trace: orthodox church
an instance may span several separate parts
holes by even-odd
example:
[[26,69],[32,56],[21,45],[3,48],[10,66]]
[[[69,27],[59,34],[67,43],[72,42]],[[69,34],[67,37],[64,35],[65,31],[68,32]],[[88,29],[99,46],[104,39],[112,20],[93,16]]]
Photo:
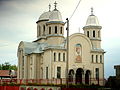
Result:
[[[37,40],[36,40],[32,42],[27,42],[21,41],[18,47],[18,53],[17,51],[18,61],[18,73],[17,78],[20,79],[65,79],[66,77],[66,64],[67,60],[66,58],[67,46],[66,39],[64,36],[64,28],[65,23],[63,22],[61,13],[60,12],[56,7],[56,2],[55,4],[55,8],[51,11],[45,12],[41,14],[37,22],[36,21],[37,27]],[[69,64],[68,71],[69,81],[71,82],[80,83],[93,84],[98,84],[103,85],[104,83],[104,51],[101,47],[101,27],[97,18],[93,13],[93,9],[91,9],[91,15],[88,16],[85,26],[83,27],[84,33],[75,33],[69,36],[69,49],[68,66]]]

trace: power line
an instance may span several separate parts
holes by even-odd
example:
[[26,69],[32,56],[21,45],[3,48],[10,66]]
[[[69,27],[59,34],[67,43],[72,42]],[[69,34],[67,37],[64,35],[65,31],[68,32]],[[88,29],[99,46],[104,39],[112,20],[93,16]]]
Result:
[[74,14],[77,9],[79,5],[82,0],[79,0],[78,4],[77,5],[70,18],[68,19],[70,20]]

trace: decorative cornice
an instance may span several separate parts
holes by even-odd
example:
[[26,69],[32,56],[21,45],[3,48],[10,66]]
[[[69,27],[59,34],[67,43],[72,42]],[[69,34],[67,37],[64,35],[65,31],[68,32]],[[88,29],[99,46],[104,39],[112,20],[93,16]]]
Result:
[[49,19],[42,19],[44,20],[39,20],[35,23],[38,23],[44,21],[49,21]]
[[84,25],[83,30],[86,29],[102,29],[102,26],[95,26],[89,25],[91,26],[85,26]]
[[45,24],[49,25],[50,24],[60,24],[64,25],[65,23],[62,21],[49,21]]

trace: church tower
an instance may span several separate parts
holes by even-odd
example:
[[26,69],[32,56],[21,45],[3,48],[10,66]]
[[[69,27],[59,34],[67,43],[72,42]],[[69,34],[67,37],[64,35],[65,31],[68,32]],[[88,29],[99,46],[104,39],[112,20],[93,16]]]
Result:
[[101,28],[102,28],[99,24],[98,18],[93,14],[93,8],[91,8],[91,15],[89,15],[85,26],[83,27],[84,33],[89,39],[90,37],[91,42],[92,40],[93,48],[96,49],[100,49],[101,47]]
[[[62,16],[59,10],[58,11],[56,7],[57,3],[55,1],[54,5],[55,3],[55,8],[54,9],[51,13],[49,17],[49,21],[46,23],[47,27],[47,31],[48,29],[47,34],[47,42],[50,44],[54,45],[58,45],[62,43],[63,43],[64,39],[64,23],[62,19]],[[56,41],[58,42],[55,42]]]
[[[63,22],[61,14],[59,10],[58,11],[56,7],[57,3],[55,1],[54,5],[55,7],[53,11],[50,11],[51,4],[50,6],[49,4],[49,11],[44,13],[40,16],[38,21],[36,22],[37,24],[37,40],[35,41],[39,42],[43,42],[47,43],[51,45],[59,45],[64,42],[64,22]],[[54,41],[58,41],[57,43]]]
[[43,42],[44,42],[45,39],[47,34],[47,29],[46,22],[49,21],[49,17],[51,12],[50,9],[51,5],[49,5],[49,11],[47,12],[45,12],[41,15],[36,23],[37,23],[37,42],[39,40]]

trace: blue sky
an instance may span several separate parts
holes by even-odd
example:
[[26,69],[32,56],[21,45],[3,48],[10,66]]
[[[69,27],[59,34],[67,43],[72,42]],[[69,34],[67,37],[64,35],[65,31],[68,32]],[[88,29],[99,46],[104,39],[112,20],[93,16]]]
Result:
[[[36,33],[37,29],[36,26],[36,22],[41,14],[46,11],[48,11],[48,6],[50,2],[51,6],[51,10],[53,10],[54,6],[54,0],[0,0],[0,64],[6,62],[6,61],[11,63],[12,64],[17,64],[17,48],[20,41],[32,41],[36,39]],[[120,30],[119,24],[120,20],[120,10],[119,12],[120,4],[119,6],[120,1],[118,0],[82,0],[80,4],[73,17],[71,18],[70,23],[70,34],[78,32],[80,27],[80,31],[83,32],[82,28],[83,28],[86,22],[87,18],[90,14],[90,8],[93,7],[94,9],[94,13],[98,18],[99,22],[102,27],[102,48],[106,51],[105,58],[105,77],[107,77],[111,75],[115,75],[114,72],[114,65],[116,65],[120,64],[120,59],[119,61],[120,55],[120,40],[120,34],[119,36]],[[63,21],[70,17],[77,4],[80,0],[56,0],[58,4],[57,6],[58,10],[62,13],[63,19]]]

